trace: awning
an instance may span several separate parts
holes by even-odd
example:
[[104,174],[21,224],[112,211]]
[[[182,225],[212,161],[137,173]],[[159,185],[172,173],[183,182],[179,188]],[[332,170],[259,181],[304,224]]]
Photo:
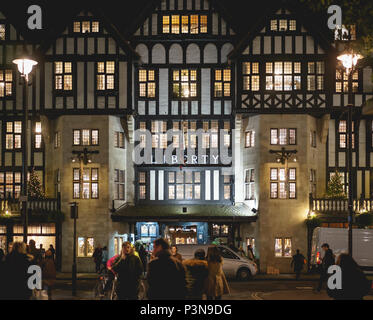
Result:
[[[249,207],[242,203],[234,205],[136,205],[126,205],[116,210],[111,216],[113,221],[117,222],[121,221],[134,222],[144,221],[148,222],[159,221],[184,221],[207,222],[253,222],[257,220],[257,215],[253,213]],[[186,208],[186,212],[184,212],[184,208]]]

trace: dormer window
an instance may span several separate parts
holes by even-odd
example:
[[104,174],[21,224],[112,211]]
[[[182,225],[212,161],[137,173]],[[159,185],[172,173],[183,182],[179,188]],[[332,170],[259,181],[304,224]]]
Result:
[[297,29],[297,25],[296,20],[292,19],[272,19],[270,22],[270,30],[273,31],[278,31],[282,32],[287,31],[296,31]]
[[207,33],[207,15],[195,15],[164,15],[162,18],[162,32],[165,34],[171,33],[172,34],[194,34]]
[[74,34],[75,33],[98,33],[99,31],[99,22],[97,21],[75,21],[73,27]]
[[5,40],[6,30],[5,24],[0,24],[0,40]]

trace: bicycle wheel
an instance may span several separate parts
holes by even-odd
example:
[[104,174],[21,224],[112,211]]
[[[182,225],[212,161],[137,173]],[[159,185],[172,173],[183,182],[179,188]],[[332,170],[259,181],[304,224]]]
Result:
[[116,286],[117,282],[115,278],[113,281],[111,290],[110,295],[110,300],[117,300]]

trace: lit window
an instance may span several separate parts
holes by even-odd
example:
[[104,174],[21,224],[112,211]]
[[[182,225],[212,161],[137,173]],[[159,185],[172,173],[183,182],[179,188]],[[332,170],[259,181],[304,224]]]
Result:
[[7,121],[6,124],[5,145],[6,150],[18,149],[22,148],[22,140],[21,136],[22,132],[22,122],[20,121]]
[[259,63],[257,62],[244,62],[242,66],[243,67],[242,71],[243,75],[243,90],[250,91],[258,91],[260,86],[259,85],[260,81],[259,74]]
[[270,168],[270,198],[275,199],[279,198],[280,199],[296,199],[296,168],[290,168],[286,170],[285,168]]
[[115,88],[115,62],[113,61],[109,61],[105,62],[98,62],[97,65],[97,90],[114,90]]
[[115,132],[114,135],[114,147],[119,148],[125,149],[125,145],[124,132]]
[[59,148],[61,145],[61,132],[55,132],[54,142],[54,146],[55,148]]
[[21,189],[21,173],[19,172],[0,172],[0,199],[9,198],[19,198]]
[[245,193],[245,200],[251,200],[255,199],[255,170],[253,169],[247,169],[244,171],[244,175]]
[[125,172],[126,171],[122,170],[115,169],[114,172],[115,192],[114,199],[117,200],[124,200],[125,198]]
[[90,237],[78,237],[78,241],[77,246],[78,244],[77,252],[77,256],[80,257],[92,257],[95,248],[94,247],[94,238]]
[[271,20],[270,25],[270,30],[273,31],[277,31],[278,29],[278,27],[277,20]]
[[247,131],[245,134],[245,148],[250,148],[255,146],[255,132],[253,131]]
[[[348,144],[347,122],[346,120],[345,120],[341,120],[340,119],[338,128],[339,142],[339,146],[342,150],[343,149],[347,148]],[[353,120],[351,129],[352,133],[352,147],[354,150],[355,146],[355,141],[354,126],[354,122]]]
[[284,91],[299,90],[301,89],[301,66],[300,62],[266,62],[266,90]]
[[0,40],[5,40],[6,33],[6,29],[5,24],[0,24]]
[[197,70],[191,69],[193,70],[187,69],[180,70],[173,70],[172,76],[173,84],[173,98],[178,98],[185,99],[197,97]]
[[[337,70],[336,73],[336,92],[338,93],[347,92],[349,91],[348,78],[348,74],[344,71]],[[354,72],[352,76],[352,91],[354,92],[358,92],[359,86],[359,76],[358,72]]]
[[70,62],[55,62],[55,67],[54,71],[55,75],[55,90],[67,91],[71,91],[73,89],[72,82],[72,63]]
[[324,89],[324,75],[325,71],[324,62],[309,62],[308,65],[307,87],[308,92],[309,91],[322,90]]
[[99,179],[98,168],[83,168],[82,177],[79,168],[73,168],[73,199],[98,199],[99,194],[98,191],[98,183]]
[[272,19],[271,21],[270,19],[269,29],[272,31],[284,31],[282,32],[291,31],[296,31],[297,29],[297,25],[296,20],[292,19],[289,20],[285,19]]
[[146,199],[146,172],[139,172],[139,199],[144,200],[142,199]]
[[275,241],[275,257],[292,257],[292,247],[291,238],[276,238]]
[[184,200],[200,199],[201,195],[201,188],[200,183],[201,181],[200,176],[200,172],[195,172],[189,171],[183,172],[179,171],[177,172],[168,172],[168,199],[171,200]]
[[81,129],[83,130],[78,129],[74,129],[73,132],[73,145],[83,145],[87,146],[92,145],[98,145],[99,143],[99,130],[95,129]]
[[[198,15],[194,14],[192,15],[164,15],[162,18],[162,29],[163,33],[181,34],[186,34],[188,33],[193,34],[208,33],[208,19],[207,15]],[[171,24],[171,30],[169,29]]]
[[270,144],[273,145],[296,145],[296,129],[293,129],[282,128],[278,129],[271,129],[270,132]]
[[99,22],[97,21],[75,21],[73,24],[73,32],[76,33],[98,33],[99,31]]
[[156,92],[155,75],[155,71],[153,70],[140,69],[139,72],[139,96],[142,98],[155,98]]
[[216,69],[215,72],[214,94],[215,97],[230,97],[231,95],[231,70],[229,69]]
[[0,70],[0,98],[12,96],[13,90],[13,74],[12,70],[8,69],[4,70]]

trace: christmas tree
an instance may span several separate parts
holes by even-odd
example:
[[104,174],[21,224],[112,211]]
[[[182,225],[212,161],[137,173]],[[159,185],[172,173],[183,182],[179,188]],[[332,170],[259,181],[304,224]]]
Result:
[[342,199],[346,198],[346,195],[344,190],[344,186],[342,181],[342,177],[337,170],[334,175],[333,175],[328,183],[327,190],[326,194],[327,198]]
[[28,197],[32,198],[33,199],[44,199],[45,197],[44,191],[43,190],[42,185],[37,174],[35,172],[33,168],[32,171],[30,173],[30,177],[28,183]]

